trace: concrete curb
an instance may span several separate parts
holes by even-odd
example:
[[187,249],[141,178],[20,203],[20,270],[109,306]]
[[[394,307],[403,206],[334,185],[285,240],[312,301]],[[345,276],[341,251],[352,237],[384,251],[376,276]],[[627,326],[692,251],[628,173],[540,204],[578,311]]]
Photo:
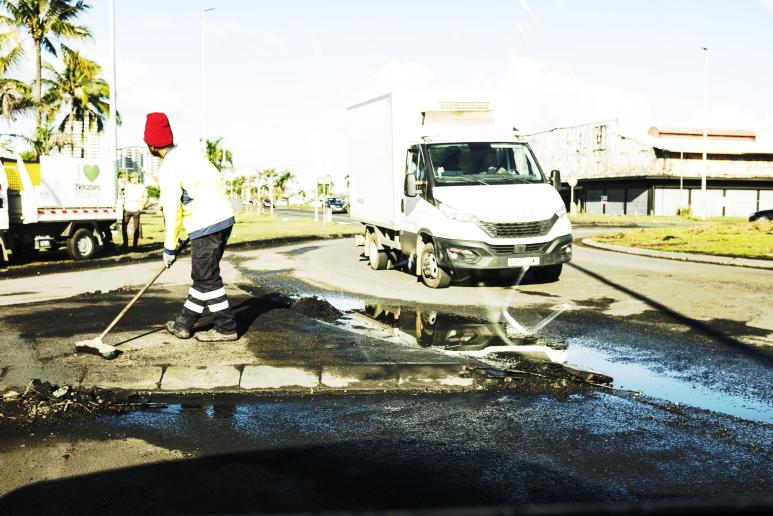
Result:
[[707,255],[652,250],[606,244],[589,239],[583,239],[581,244],[591,247],[604,250],[657,258],[699,263],[733,266],[773,270],[773,261]]
[[241,393],[254,392],[326,392],[379,391],[423,392],[432,391],[455,391],[475,389],[479,382],[475,378],[480,375],[479,368],[454,362],[423,363],[363,363],[310,367],[302,365],[275,366],[260,364],[201,366],[171,366],[119,367],[99,366],[78,370],[47,370],[41,367],[25,368],[7,368],[0,384],[0,393],[25,388],[33,378],[61,386],[66,385],[88,389],[97,388],[147,393],[216,392]]

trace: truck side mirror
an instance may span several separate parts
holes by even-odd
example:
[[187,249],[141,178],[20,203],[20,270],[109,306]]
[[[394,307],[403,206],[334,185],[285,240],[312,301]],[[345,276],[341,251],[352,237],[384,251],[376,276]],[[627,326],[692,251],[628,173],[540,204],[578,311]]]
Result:
[[550,175],[552,184],[556,190],[560,190],[561,186],[561,178],[560,171],[558,170],[552,170]]
[[406,174],[404,182],[404,192],[405,196],[410,197],[416,197],[418,194],[417,186],[416,177],[414,173],[409,173],[411,174]]

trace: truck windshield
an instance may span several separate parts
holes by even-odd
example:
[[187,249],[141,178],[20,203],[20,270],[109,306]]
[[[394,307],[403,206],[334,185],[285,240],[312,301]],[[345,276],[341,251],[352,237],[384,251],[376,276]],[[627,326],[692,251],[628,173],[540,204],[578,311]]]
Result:
[[431,169],[437,186],[487,184],[502,184],[543,183],[545,179],[527,145],[514,143],[476,143],[429,144],[429,154],[431,162]]

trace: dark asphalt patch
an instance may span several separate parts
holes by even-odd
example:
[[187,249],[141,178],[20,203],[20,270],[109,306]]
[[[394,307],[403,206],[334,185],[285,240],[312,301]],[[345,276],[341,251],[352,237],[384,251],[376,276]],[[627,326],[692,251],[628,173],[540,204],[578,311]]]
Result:
[[491,393],[466,393],[462,395],[417,395],[313,396],[260,399],[244,403],[180,402],[161,408],[99,418],[86,429],[61,427],[56,434],[105,439],[107,435],[139,438],[157,446],[195,454],[190,458],[43,482],[24,487],[1,500],[11,511],[34,505],[44,512],[85,514],[110,509],[110,513],[231,513],[411,509],[536,505],[558,503],[661,501],[705,502],[726,494],[748,497],[768,495],[771,451],[761,444],[773,439],[773,427],[700,412],[672,412],[613,394],[587,393],[562,396]]

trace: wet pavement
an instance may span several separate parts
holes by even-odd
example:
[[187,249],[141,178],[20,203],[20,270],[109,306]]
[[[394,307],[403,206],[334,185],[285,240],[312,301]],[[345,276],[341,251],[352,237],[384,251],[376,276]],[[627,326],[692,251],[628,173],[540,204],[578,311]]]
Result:
[[[122,450],[126,442],[147,442],[148,458],[162,461],[49,480],[20,488],[0,500],[0,507],[11,513],[31,506],[60,514],[201,513],[222,513],[365,510],[510,506],[645,501],[718,503],[739,497],[749,503],[769,494],[772,427],[706,412],[685,411],[646,403],[613,393],[592,392],[565,396],[483,393],[408,396],[384,395],[286,397],[228,403],[194,399],[124,415],[103,417],[88,426],[61,427],[50,439],[56,443],[73,439],[110,458],[110,449]],[[14,453],[13,447],[29,440],[18,437],[3,440],[4,468],[17,468],[21,461],[37,461],[36,448]],[[57,456],[53,462],[76,463],[83,458],[75,452],[65,459]]]
[[[37,422],[25,427],[0,424],[0,449],[5,463],[30,477],[23,481],[5,480],[0,493],[22,488],[0,500],[11,508],[40,498],[68,502],[80,492],[98,493],[81,512],[101,512],[120,493],[129,493],[118,512],[204,512],[346,510],[634,501],[716,500],[738,495],[748,501],[771,492],[773,412],[770,317],[750,306],[773,285],[770,273],[720,272],[714,291],[726,293],[734,280],[740,292],[727,295],[728,310],[718,311],[709,285],[692,293],[694,300],[657,295],[676,275],[637,257],[615,257],[599,266],[597,251],[578,257],[557,284],[536,284],[528,276],[499,278],[479,286],[454,286],[445,291],[429,291],[403,271],[371,271],[357,261],[341,275],[337,266],[358,252],[340,242],[316,242],[263,251],[244,251],[228,254],[229,295],[237,309],[242,338],[231,346],[213,347],[168,337],[159,326],[177,310],[186,288],[170,278],[137,306],[111,337],[126,352],[113,362],[72,353],[71,342],[97,334],[110,311],[130,299],[133,289],[93,294],[63,277],[59,284],[82,294],[32,305],[7,304],[0,317],[0,391],[13,379],[49,373],[84,389],[114,380],[114,387],[150,393],[140,410],[91,418],[62,418],[53,426]],[[136,454],[117,471],[52,455],[61,443],[76,443],[108,458],[111,448],[127,444]],[[45,295],[39,281],[13,294],[19,299]],[[54,473],[25,469],[25,459],[57,464]],[[140,375],[134,384],[121,374]],[[647,286],[633,290],[631,278]],[[185,478],[165,485],[160,479]],[[375,280],[364,293],[363,281]]]

